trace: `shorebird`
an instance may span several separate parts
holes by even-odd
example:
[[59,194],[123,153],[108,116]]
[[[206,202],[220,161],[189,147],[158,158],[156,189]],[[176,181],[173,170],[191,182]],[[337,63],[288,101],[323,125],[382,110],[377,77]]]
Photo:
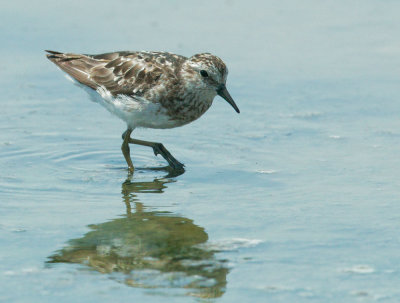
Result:
[[84,54],[64,53],[47,50],[47,58],[68,74],[73,81],[90,93],[92,100],[101,104],[108,110],[127,123],[127,129],[122,135],[123,142],[121,149],[130,171],[135,170],[130,155],[129,143],[151,147],[156,155],[160,154],[174,170],[183,170],[184,165],[174,158],[170,153],[161,143],[139,140],[130,137],[133,130],[138,127],[162,129],[178,127],[189,123],[197,119],[209,109],[216,95],[222,96],[239,114],[239,109],[230,95],[226,87],[226,82],[228,70],[224,62],[218,57],[209,53],[196,54],[189,58],[167,52],[149,52],[143,51],[137,52],[123,51],[92,55]]

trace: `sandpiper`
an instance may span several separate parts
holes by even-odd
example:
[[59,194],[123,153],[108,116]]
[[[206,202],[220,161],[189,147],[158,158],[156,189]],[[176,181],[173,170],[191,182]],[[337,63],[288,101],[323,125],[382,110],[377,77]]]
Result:
[[129,143],[152,147],[155,155],[161,154],[171,167],[176,170],[183,170],[184,165],[174,158],[164,146],[160,143],[146,141],[130,138],[132,131],[138,127],[163,129],[181,126],[196,120],[208,110],[217,94],[223,98],[239,113],[239,109],[227,90],[226,85],[228,70],[225,64],[220,58],[209,53],[197,54],[189,58],[167,52],[148,52],[144,51],[136,52],[123,51],[100,54],[96,55],[65,53],[47,50],[47,58],[53,62],[81,87],[88,91],[93,101],[97,102],[127,123],[127,130],[122,134],[123,141],[121,149],[130,171],[134,169],[130,155]]

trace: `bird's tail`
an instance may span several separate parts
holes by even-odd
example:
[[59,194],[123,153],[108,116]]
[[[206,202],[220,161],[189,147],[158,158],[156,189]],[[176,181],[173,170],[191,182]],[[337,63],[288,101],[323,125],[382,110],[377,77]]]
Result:
[[88,56],[84,55],[68,53],[57,52],[57,51],[46,50],[47,54],[46,53],[47,58],[55,64],[74,79],[83,84],[95,89],[97,88],[97,84],[90,78],[90,73],[91,69],[99,64],[98,60]]

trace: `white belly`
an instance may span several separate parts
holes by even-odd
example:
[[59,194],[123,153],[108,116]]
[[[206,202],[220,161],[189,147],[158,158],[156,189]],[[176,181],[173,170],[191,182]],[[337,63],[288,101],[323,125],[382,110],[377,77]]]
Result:
[[165,109],[158,103],[154,103],[140,97],[131,97],[124,95],[119,95],[116,97],[112,96],[108,91],[100,87],[96,91],[83,85],[79,85],[87,91],[94,102],[99,103],[112,113],[127,123],[128,126],[132,129],[138,127],[163,129],[177,127],[185,124],[180,121],[172,120]]

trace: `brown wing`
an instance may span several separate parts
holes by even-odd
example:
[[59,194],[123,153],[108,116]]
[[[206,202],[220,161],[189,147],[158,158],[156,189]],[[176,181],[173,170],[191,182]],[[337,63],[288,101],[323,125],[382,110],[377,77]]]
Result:
[[95,89],[101,86],[107,89],[113,95],[123,94],[130,95],[143,95],[148,91],[157,85],[162,77],[175,78],[181,63],[187,58],[168,53],[144,52],[118,52],[95,55],[90,55],[63,53],[48,51],[47,57],[64,71],[78,81],[83,84]]

